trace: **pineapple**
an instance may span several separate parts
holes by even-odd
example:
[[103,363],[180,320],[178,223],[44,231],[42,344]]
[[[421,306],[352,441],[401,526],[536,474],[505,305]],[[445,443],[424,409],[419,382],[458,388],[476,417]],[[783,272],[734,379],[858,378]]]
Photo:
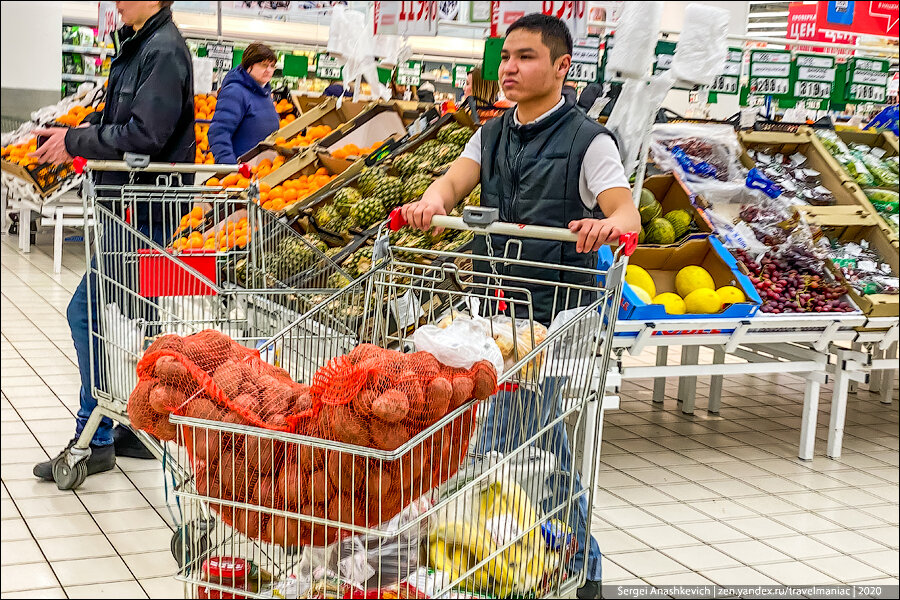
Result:
[[382,201],[375,196],[364,198],[351,209],[351,216],[356,224],[363,229],[368,229],[377,223],[387,218],[387,213]]
[[334,231],[339,225],[342,220],[341,216],[336,208],[332,205],[323,205],[315,212],[314,217],[316,225],[330,231]]
[[281,241],[278,246],[276,252],[275,269],[269,268],[267,269],[269,273],[274,275],[279,280],[284,281],[290,277],[298,273],[308,266],[314,256],[312,249],[307,240],[294,237],[288,237]]
[[357,183],[357,188],[360,194],[364,196],[370,196],[376,188],[379,180],[386,176],[385,172],[381,168],[373,167],[367,167],[363,169]]
[[366,247],[358,250],[349,258],[343,263],[342,268],[351,276],[355,278],[360,276],[368,271],[372,265],[372,251],[371,247]]
[[404,184],[403,193],[403,201],[406,203],[418,200],[431,184],[434,178],[426,173],[419,173],[409,178]]
[[473,131],[467,127],[460,127],[459,129],[454,131],[448,140],[448,142],[456,145],[465,146],[466,144],[473,135]]
[[481,206],[481,184],[479,183],[470,193],[466,198],[463,205],[470,206]]
[[354,188],[348,188],[341,188],[334,196],[333,204],[342,218],[348,216],[353,205],[357,203],[363,196]]
[[373,195],[381,200],[386,210],[390,210],[393,208],[402,204],[403,198],[403,182],[397,177],[387,176],[379,181]]
[[451,122],[440,130],[437,135],[437,140],[445,143],[453,141],[453,136],[463,127],[455,122]]
[[428,157],[438,148],[443,144],[440,141],[434,139],[423,142],[419,148],[415,150],[414,154],[424,157]]
[[432,156],[435,164],[439,166],[443,166],[452,162],[462,154],[463,147],[461,146],[450,144],[445,144],[435,150]]
[[327,282],[327,288],[332,289],[341,289],[349,285],[351,281],[347,276],[340,272],[335,272],[328,277]]
[[234,271],[236,282],[246,287],[247,278],[247,259],[241,259],[236,263]]

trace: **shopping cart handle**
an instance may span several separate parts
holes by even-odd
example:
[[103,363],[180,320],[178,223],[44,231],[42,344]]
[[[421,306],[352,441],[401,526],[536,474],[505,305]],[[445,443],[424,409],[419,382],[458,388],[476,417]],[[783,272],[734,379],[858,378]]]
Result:
[[72,163],[75,173],[80,175],[82,175],[87,163],[87,159],[80,156],[74,158]]
[[239,174],[243,177],[250,179],[253,173],[252,168],[249,163],[241,163],[238,169]]
[[621,234],[618,241],[621,253],[627,256],[631,256],[635,249],[638,243],[638,234],[634,232],[628,232]]
[[388,229],[392,231],[397,231],[401,228],[407,225],[408,223],[402,212],[402,209],[398,207],[392,210],[389,216],[388,225]]

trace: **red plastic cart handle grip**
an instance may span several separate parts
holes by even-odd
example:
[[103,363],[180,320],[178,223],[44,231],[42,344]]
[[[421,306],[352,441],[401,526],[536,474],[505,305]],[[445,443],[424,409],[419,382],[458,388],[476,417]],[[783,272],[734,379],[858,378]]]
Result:
[[82,175],[87,162],[86,158],[78,156],[73,159],[73,168],[76,174]]
[[391,231],[397,231],[408,224],[407,221],[402,212],[402,209],[398,207],[392,210],[389,216],[388,227]]
[[239,174],[243,177],[250,179],[252,175],[252,167],[247,163],[241,163],[238,170]]
[[627,232],[620,235],[619,240],[619,245],[623,254],[626,256],[631,256],[636,248],[638,241],[638,234],[634,232]]

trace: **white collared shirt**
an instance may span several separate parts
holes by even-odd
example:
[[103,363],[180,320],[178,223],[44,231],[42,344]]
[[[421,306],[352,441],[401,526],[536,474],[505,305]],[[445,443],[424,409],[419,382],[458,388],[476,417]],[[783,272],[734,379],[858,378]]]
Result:
[[[620,158],[617,146],[610,136],[601,134],[596,136],[587,149],[581,168],[579,180],[579,192],[584,205],[589,211],[597,207],[597,195],[611,188],[622,187],[630,190],[630,185]],[[467,158],[481,165],[481,128],[469,140],[460,158]],[[549,116],[564,105],[565,99],[561,97],[555,106],[532,121],[537,122]],[[514,122],[518,125],[522,125],[518,118],[518,109],[516,108],[513,116]]]

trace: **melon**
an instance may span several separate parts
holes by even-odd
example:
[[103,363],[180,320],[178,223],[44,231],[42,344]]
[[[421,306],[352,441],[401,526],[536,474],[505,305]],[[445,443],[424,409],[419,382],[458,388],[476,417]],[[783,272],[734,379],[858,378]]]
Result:
[[646,233],[646,243],[651,244],[671,244],[676,240],[675,230],[672,224],[667,220],[663,218],[655,218],[645,227]]
[[638,207],[641,218],[642,225],[646,225],[654,219],[661,217],[662,213],[662,207],[650,190],[642,189]]
[[681,209],[676,209],[666,213],[663,218],[670,222],[674,228],[675,239],[678,239],[688,233],[692,222],[692,217],[688,211]]

